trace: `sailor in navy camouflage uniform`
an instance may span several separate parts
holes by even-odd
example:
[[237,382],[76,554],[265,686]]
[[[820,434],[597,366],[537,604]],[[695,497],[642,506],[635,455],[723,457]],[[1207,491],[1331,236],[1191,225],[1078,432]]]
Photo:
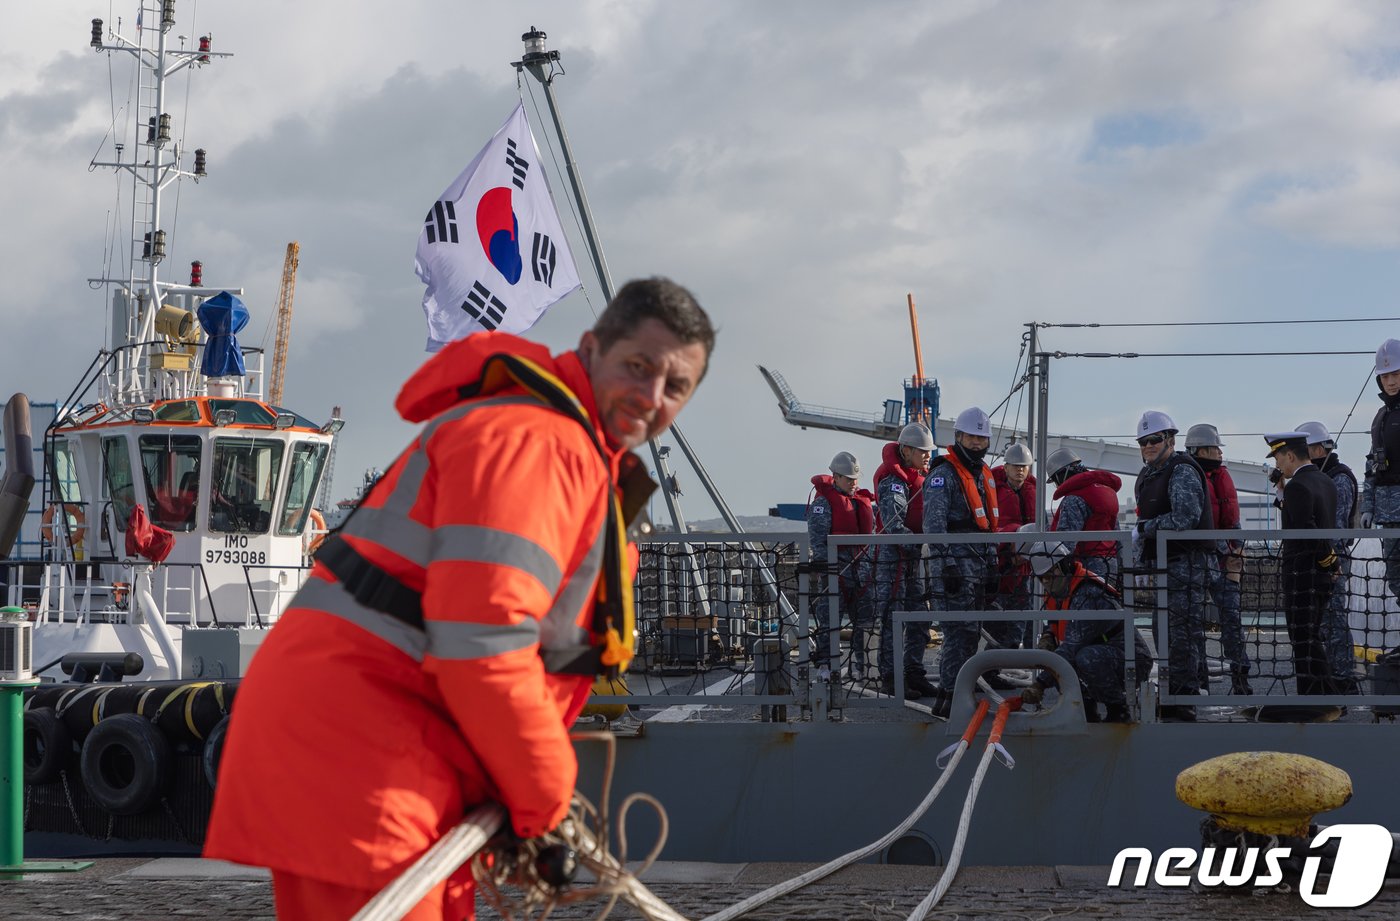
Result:
[[[1219,618],[1221,649],[1231,675],[1231,694],[1250,695],[1254,692],[1248,680],[1251,667],[1241,615],[1241,582],[1243,570],[1243,541],[1218,540],[1215,554],[1206,553],[1212,569],[1208,582],[1209,595],[1216,605]],[[1208,501],[1212,504],[1215,528],[1219,530],[1241,530],[1241,521],[1237,489],[1223,456],[1223,447],[1217,427],[1208,423],[1199,423],[1188,428],[1185,444],[1187,451],[1205,473]],[[1209,690],[1206,656],[1201,659],[1201,686]]]
[[[812,614],[816,647],[812,661],[819,667],[830,665],[830,614],[831,574],[824,569],[829,560],[828,538],[832,535],[869,534],[873,531],[872,493],[858,488],[860,469],[857,457],[844,451],[834,456],[829,466],[831,474],[812,477],[815,494],[807,506],[807,518],[810,558],[822,573],[813,580]],[[864,679],[866,670],[866,633],[874,624],[873,568],[868,546],[841,545],[837,552],[836,589],[839,594],[840,613],[851,622],[851,673],[858,679]]]
[[[1162,530],[1212,529],[1214,525],[1202,470],[1186,453],[1175,451],[1176,425],[1166,413],[1148,410],[1139,420],[1137,439],[1145,465],[1139,473],[1135,485],[1139,520],[1133,531],[1135,563],[1140,569],[1156,569],[1156,536]],[[1196,695],[1201,689],[1200,671],[1205,649],[1204,615],[1207,585],[1211,568],[1207,554],[1215,552],[1214,542],[1173,540],[1167,543],[1167,580],[1168,688],[1172,695]],[[1189,705],[1178,704],[1161,707],[1162,718],[1193,721],[1196,711]]]
[[[1054,651],[1070,662],[1079,678],[1089,722],[1098,719],[1097,703],[1106,707],[1105,722],[1127,722],[1130,718],[1124,682],[1125,662],[1123,634],[1124,622],[1120,614],[1119,618],[1098,620],[1064,620],[1063,635]],[[1086,568],[1064,543],[1034,543],[1025,553],[1035,574],[1044,586],[1047,610],[1089,611],[1123,611],[1115,592],[1100,576]],[[1141,633],[1134,629],[1135,651],[1135,680],[1139,685],[1148,678],[1153,659],[1152,650]],[[1048,672],[1040,671],[1033,686],[1022,691],[1023,701],[1040,704],[1045,691],[1055,686],[1055,680]]]
[[[980,408],[971,407],[956,417],[954,445],[931,466],[924,482],[923,530],[925,534],[996,533],[998,516],[996,484],[990,470],[983,459],[990,444],[990,419]],[[935,611],[987,610],[994,606],[997,546],[990,543],[930,543],[930,602]],[[976,652],[983,627],[982,621],[942,621],[943,642],[939,663],[939,682],[944,690],[952,690],[960,667]],[[1021,625],[1006,621],[986,622],[988,635],[1002,648],[1018,648]]]
[[[1378,349],[1375,362],[1376,379],[1381,391],[1379,396],[1383,404],[1372,421],[1370,452],[1367,457],[1361,501],[1360,527],[1400,528],[1400,340],[1388,339]],[[1385,566],[1385,579],[1392,594],[1400,601],[1400,539],[1384,536],[1381,542]]]
[[[1088,469],[1072,449],[1061,447],[1050,453],[1046,466],[1047,477],[1055,488],[1052,495],[1058,502],[1048,528],[1051,532],[1114,531],[1118,526],[1119,503],[1116,495],[1122,484],[1121,478],[1109,471]],[[1075,555],[1088,570],[1114,584],[1120,579],[1117,541],[1081,541],[1075,547]]]
[[[936,445],[928,426],[913,421],[902,428],[898,441],[883,446],[881,463],[874,480],[880,534],[916,534],[922,517],[922,483]],[[878,660],[882,693],[893,694],[895,686],[894,671],[893,612],[927,609],[923,574],[922,545],[877,545],[875,580],[875,604],[880,617],[880,637]],[[903,631],[903,669],[906,699],[917,700],[936,691],[927,679],[923,658],[929,637],[929,622],[906,622]]]
[[[1333,586],[1327,610],[1324,614],[1321,626],[1322,639],[1330,670],[1342,693],[1359,694],[1361,690],[1355,672],[1355,656],[1349,621],[1350,593],[1349,589],[1350,551],[1351,540],[1339,539],[1332,543],[1340,561],[1340,575]],[[1298,425],[1295,429],[1308,435],[1308,451],[1311,462],[1331,478],[1336,494],[1336,528],[1353,528],[1359,495],[1359,487],[1354,473],[1335,453],[1335,442],[1322,422],[1312,421]]]

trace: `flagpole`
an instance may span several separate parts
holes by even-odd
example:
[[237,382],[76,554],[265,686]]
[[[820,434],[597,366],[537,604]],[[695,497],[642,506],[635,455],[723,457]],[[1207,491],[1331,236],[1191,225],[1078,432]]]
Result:
[[[566,171],[577,205],[585,239],[602,292],[607,302],[612,300],[615,290],[596,230],[586,194],[552,89],[552,73],[546,69],[559,59],[559,51],[545,51],[546,34],[533,28],[521,36],[527,49],[521,61],[513,63],[518,71],[524,68],[541,83],[564,158]],[[673,479],[662,474],[664,467],[657,441],[653,438],[648,442],[672,525],[677,533],[688,533],[688,528],[677,502]],[[732,530],[738,532],[740,528],[706,478],[701,479]],[[677,440],[694,468],[697,462],[683,441]],[[672,430],[678,434],[677,428],[673,423]]]
[[[514,65],[517,69],[526,68],[542,85],[565,160],[567,172],[578,206],[584,234],[604,294],[610,302],[614,289],[568,138],[563,126],[552,90],[552,64],[558,60],[560,52],[545,50],[546,34],[532,27],[522,38],[525,44],[525,54]],[[678,426],[674,423],[669,430],[692,468],[697,474],[716,508],[733,533],[745,533]],[[653,438],[648,442],[673,527],[677,533],[689,533],[677,502],[674,478],[663,473],[666,469],[658,442]],[[791,603],[776,589],[777,581],[768,564],[759,555],[756,546],[746,542],[741,546],[753,557],[764,580],[776,596],[785,620],[792,620],[797,614]],[[688,555],[692,572],[700,585],[697,563],[694,556]],[[708,616],[708,604],[702,595],[700,603],[703,615]]]
[[542,86],[552,120],[564,157],[566,170],[579,210],[584,235],[605,299],[610,302],[615,293],[609,270],[599,242],[588,201],[567,134],[563,125],[552,89],[552,77],[545,69],[546,65],[558,59],[559,51],[543,51],[543,44],[546,34],[533,29],[521,37],[526,43],[527,51],[520,62],[515,63],[518,71],[524,65]]

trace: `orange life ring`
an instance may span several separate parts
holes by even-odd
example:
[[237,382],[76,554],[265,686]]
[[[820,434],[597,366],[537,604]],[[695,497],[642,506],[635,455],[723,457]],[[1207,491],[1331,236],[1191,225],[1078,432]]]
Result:
[[[86,532],[84,512],[81,505],[70,503],[62,506],[67,516],[73,520],[74,524],[70,537],[71,545],[76,546],[83,543]],[[53,520],[55,516],[55,505],[49,505],[44,510],[41,520],[41,534],[44,540],[50,543],[54,543],[54,533]]]
[[[311,508],[307,530],[308,540],[306,551],[308,555],[314,554],[327,536],[325,518],[319,510]],[[311,533],[315,531],[320,533]]]

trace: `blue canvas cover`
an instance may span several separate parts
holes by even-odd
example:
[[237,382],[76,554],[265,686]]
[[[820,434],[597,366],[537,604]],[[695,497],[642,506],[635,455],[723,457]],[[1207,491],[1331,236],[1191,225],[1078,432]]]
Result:
[[246,367],[235,335],[245,327],[249,319],[249,312],[240,298],[228,292],[224,291],[207,300],[198,308],[197,317],[207,337],[201,369],[202,373],[208,377],[243,376],[246,372]]

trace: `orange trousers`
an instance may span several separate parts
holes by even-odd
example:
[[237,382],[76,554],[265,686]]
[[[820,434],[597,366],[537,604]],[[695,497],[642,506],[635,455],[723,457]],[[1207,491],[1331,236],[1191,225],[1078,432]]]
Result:
[[[273,870],[272,875],[276,916],[281,921],[347,921],[377,894],[377,890],[366,890],[336,885],[281,871]],[[404,916],[404,921],[472,921],[475,916],[474,886],[452,879],[437,886]]]

